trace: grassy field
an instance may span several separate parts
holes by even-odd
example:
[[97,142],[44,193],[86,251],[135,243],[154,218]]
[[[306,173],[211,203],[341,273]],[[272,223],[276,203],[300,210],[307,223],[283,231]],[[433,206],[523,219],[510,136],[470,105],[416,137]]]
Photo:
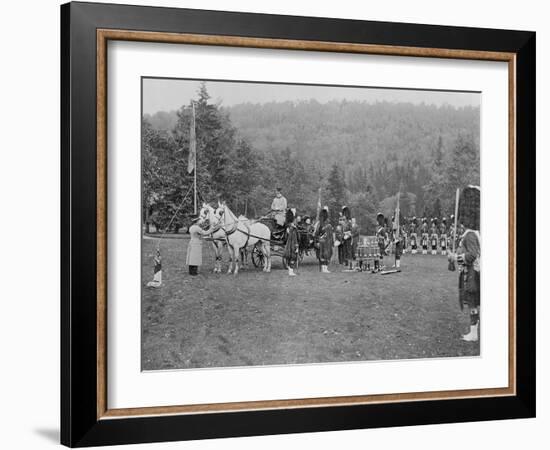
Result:
[[[144,287],[152,277],[152,262],[157,240],[144,238],[142,248],[142,370],[356,361],[466,356],[479,355],[479,343],[462,342],[459,337],[469,328],[468,314],[460,312],[457,297],[457,272],[448,272],[446,256],[403,255],[401,273],[386,275],[363,273],[342,273],[340,265],[330,264],[331,274],[320,274],[314,256],[306,257],[298,271],[299,276],[290,278],[282,267],[280,257],[274,257],[272,273],[267,274],[250,266],[237,276],[212,273],[214,258],[210,244],[204,244],[202,273],[196,277],[188,276],[185,264],[187,239],[164,239],[160,250],[163,258],[163,287],[156,289]],[[227,254],[223,265],[227,268]]]

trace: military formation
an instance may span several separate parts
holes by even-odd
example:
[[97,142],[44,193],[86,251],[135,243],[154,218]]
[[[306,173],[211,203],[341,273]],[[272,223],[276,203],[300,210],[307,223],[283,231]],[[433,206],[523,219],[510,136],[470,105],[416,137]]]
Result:
[[402,226],[403,253],[416,254],[437,254],[446,255],[451,247],[455,238],[455,247],[458,243],[458,238],[464,231],[463,226],[459,224],[457,233],[454,230],[454,215],[450,215],[449,220],[445,217],[441,218],[434,217],[429,219],[425,217],[419,219],[415,217],[408,218]]

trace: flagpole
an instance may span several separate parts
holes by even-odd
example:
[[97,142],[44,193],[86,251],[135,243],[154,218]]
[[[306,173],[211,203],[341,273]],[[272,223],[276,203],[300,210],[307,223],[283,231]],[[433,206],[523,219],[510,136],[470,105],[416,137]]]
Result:
[[[197,212],[197,161],[196,146],[196,142],[195,144],[195,148],[194,169],[194,213],[196,216]],[[195,109],[195,105],[193,101],[192,105],[193,111],[193,124],[196,133]]]

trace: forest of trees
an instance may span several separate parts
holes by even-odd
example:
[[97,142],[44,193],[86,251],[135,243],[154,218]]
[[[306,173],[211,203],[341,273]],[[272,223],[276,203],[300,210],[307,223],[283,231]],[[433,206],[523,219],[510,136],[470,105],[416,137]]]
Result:
[[[374,232],[376,211],[392,215],[399,191],[402,216],[440,216],[452,213],[455,188],[470,184],[479,185],[479,108],[442,106],[408,103],[333,101],[321,104],[315,100],[296,102],[249,103],[226,107],[211,101],[206,84],[202,84],[195,99],[197,148],[197,184],[201,200],[214,201],[219,197],[223,198],[237,214],[259,217],[268,211],[276,187],[280,186],[290,205],[303,214],[315,214],[319,187],[323,204],[328,205],[334,220],[342,205],[349,205],[365,234]],[[152,115],[144,115],[142,121],[143,193],[144,221],[152,221],[162,228],[166,226],[193,183],[193,174],[187,171],[191,114],[191,105],[183,105],[178,111],[162,111]],[[192,196],[188,196],[175,221],[176,226],[183,224],[186,216],[192,211]]]

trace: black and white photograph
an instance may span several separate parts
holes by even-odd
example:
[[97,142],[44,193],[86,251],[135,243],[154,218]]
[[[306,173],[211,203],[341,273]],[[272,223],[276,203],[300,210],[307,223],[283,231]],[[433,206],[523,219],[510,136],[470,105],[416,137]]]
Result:
[[141,246],[141,365],[143,371],[442,358],[479,357],[482,321],[480,296],[480,92],[295,84],[142,77],[141,120],[142,237]]

